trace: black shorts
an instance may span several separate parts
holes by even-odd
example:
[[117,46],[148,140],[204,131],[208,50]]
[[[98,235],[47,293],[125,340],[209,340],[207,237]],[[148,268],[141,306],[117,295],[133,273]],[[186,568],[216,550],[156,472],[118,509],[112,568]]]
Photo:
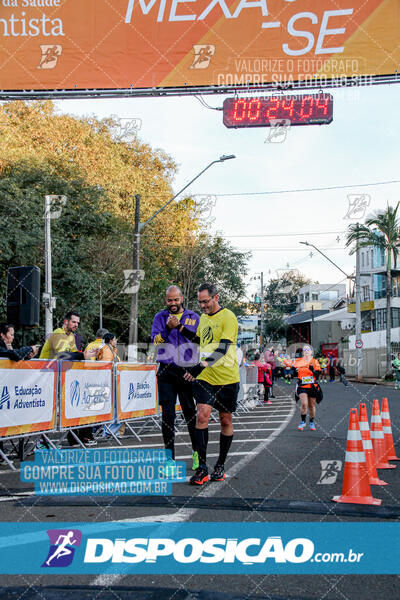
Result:
[[220,412],[232,413],[236,411],[238,394],[240,385],[239,382],[225,385],[212,385],[207,382],[200,380],[196,380],[193,384],[193,391],[196,404],[206,404],[211,406]]
[[299,396],[302,392],[303,393],[307,394],[307,396],[312,398],[316,398],[317,393],[315,389],[314,388],[310,388],[298,387],[296,391],[296,392]]

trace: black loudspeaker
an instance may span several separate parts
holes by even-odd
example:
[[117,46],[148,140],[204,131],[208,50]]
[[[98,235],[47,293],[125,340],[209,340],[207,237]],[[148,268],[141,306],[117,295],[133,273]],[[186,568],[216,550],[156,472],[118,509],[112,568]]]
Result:
[[8,269],[7,286],[7,322],[17,327],[19,326],[28,327],[39,326],[40,302],[40,269],[35,266],[23,266],[19,267],[13,267]]

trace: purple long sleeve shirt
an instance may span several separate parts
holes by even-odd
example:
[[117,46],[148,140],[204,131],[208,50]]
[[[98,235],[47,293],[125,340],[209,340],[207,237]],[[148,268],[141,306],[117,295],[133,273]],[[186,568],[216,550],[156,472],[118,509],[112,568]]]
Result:
[[[155,315],[152,326],[151,339],[153,343],[157,344],[157,354],[156,361],[165,364],[173,364],[182,367],[189,367],[199,363],[198,350],[198,346],[194,344],[179,332],[177,328],[173,329],[169,329],[166,325],[170,312],[166,309]],[[200,318],[198,314],[188,309],[185,309],[179,322],[191,331],[196,332],[197,330]]]

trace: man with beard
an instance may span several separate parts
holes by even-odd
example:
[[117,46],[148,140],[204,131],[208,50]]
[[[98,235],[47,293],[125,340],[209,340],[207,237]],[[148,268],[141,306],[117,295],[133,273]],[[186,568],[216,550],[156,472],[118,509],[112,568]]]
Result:
[[[42,349],[40,356],[41,359],[53,359],[60,358],[64,360],[90,360],[98,354],[98,349],[87,349],[83,352],[78,351],[76,345],[75,334],[78,328],[80,321],[80,315],[75,311],[69,311],[64,318],[62,327],[55,329],[53,333],[48,337]],[[74,431],[85,445],[92,446],[97,443],[94,439],[92,431],[92,427],[85,427]],[[76,445],[76,441],[71,432],[68,432],[67,438],[70,445],[72,446]],[[38,445],[37,448],[41,449],[44,445]]]
[[[200,346],[201,361],[192,371],[185,374],[185,378],[189,381],[194,381],[194,395],[197,407],[196,438],[196,445],[199,457],[199,467],[190,480],[191,485],[203,485],[206,481],[220,482],[225,479],[225,471],[224,466],[233,438],[233,428],[232,415],[236,409],[240,381],[236,349],[238,329],[238,321],[233,312],[219,305],[219,296],[216,285],[206,282],[198,288],[198,300],[202,313],[197,331],[193,333],[187,329],[184,322],[177,323],[176,317],[172,317],[172,326],[176,326],[179,332]],[[213,406],[219,413],[221,427],[219,455],[213,470],[209,478],[206,458],[208,439],[208,424]]]
[[196,332],[200,318],[198,314],[183,307],[184,298],[179,287],[173,285],[166,289],[166,302],[167,308],[155,315],[153,322],[151,336],[152,341],[157,347],[157,355],[156,359],[159,364],[157,379],[159,403],[162,408],[162,432],[165,448],[172,452],[172,460],[166,465],[168,475],[173,475],[175,468],[175,408],[177,396],[181,406],[192,444],[193,470],[198,469],[198,455],[196,449],[195,427],[196,423],[196,411],[191,383],[184,379],[185,372],[198,362],[198,354],[196,346],[189,341],[187,337],[178,331],[175,324],[180,323],[191,332]]

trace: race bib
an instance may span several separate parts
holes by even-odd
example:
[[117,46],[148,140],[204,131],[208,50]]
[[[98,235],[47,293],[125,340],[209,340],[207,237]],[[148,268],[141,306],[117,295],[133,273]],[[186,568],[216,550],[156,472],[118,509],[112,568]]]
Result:
[[303,376],[301,380],[302,384],[313,384],[314,382],[314,377],[312,376],[305,376],[304,378]]

